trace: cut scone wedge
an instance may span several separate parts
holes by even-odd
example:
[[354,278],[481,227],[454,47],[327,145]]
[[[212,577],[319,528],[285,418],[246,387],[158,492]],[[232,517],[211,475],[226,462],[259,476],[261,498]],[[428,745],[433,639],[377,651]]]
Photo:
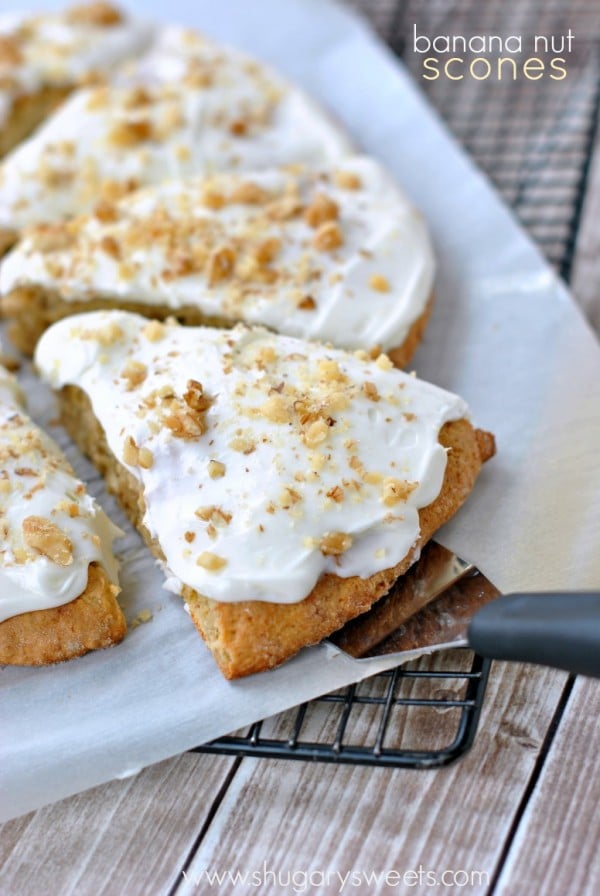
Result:
[[17,383],[9,373],[0,367],[0,664],[43,665],[70,659],[95,649],[107,647],[123,639],[127,625],[118,603],[118,567],[112,551],[112,542],[120,533],[86,491],[56,444],[27,416]]
[[149,23],[129,18],[115,6],[105,0],[92,0],[58,12],[34,13],[16,12],[0,14],[0,158],[32,132],[60,103],[70,92],[87,80],[112,73],[116,65],[147,48],[154,31]]
[[166,588],[182,595],[192,618],[226,677],[234,678],[271,668],[368,609],[415,560],[420,548],[465,500],[485,459],[493,453],[493,437],[472,428],[463,400],[395,369],[385,354],[372,361],[365,352],[351,353],[241,325],[230,331],[149,321],[138,315],[117,311],[88,313],[58,322],[43,335],[36,352],[37,369],[60,393],[62,419],[71,435],[96,464],[166,571]]
[[9,335],[20,349],[31,354],[41,333],[55,320],[84,310],[126,308],[161,320],[173,314],[184,324],[232,325],[238,322],[263,325],[283,334],[331,342],[343,349],[385,350],[397,366],[405,366],[417,346],[429,314],[434,278],[434,257],[425,222],[381,165],[368,157],[351,157],[318,169],[309,166],[174,180],[142,190],[76,220],[34,228],[4,260],[0,273],[1,310],[10,321]]
[[300,162],[319,165],[351,152],[351,144],[341,130],[308,97],[260,63],[233,49],[217,44],[193,32],[169,26],[161,30],[150,50],[109,85],[77,89],[33,135],[6,156],[0,169],[0,233],[17,235],[30,225],[68,219],[140,187],[161,182],[167,178],[219,171],[252,170]]

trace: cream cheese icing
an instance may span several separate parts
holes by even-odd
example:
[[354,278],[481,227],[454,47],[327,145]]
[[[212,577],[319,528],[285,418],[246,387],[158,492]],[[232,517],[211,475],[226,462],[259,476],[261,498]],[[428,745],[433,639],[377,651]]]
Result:
[[7,13],[0,15],[0,124],[5,121],[11,110],[15,99],[24,94],[31,94],[47,86],[74,86],[92,75],[110,73],[119,63],[148,48],[155,29],[151,24],[142,20],[127,18],[114,7],[103,1],[69,8],[59,13]]
[[419,534],[418,510],[434,500],[442,488],[447,453],[437,440],[443,423],[467,416],[467,407],[460,398],[395,369],[385,354],[372,361],[363,351],[354,354],[241,325],[229,331],[164,324],[121,311],[75,315],[53,325],[39,341],[35,359],[42,376],[56,388],[73,383],[86,392],[115,457],[140,482],[146,506],[143,522],[162,550],[168,589],[181,594],[184,585],[218,601],[256,600],[285,603],[302,601],[324,573],[365,578],[400,562],[414,546]]
[[19,230],[41,221],[56,220],[93,209],[100,198],[111,199],[134,188],[174,177],[225,170],[257,169],[295,162],[326,163],[351,151],[347,138],[310,99],[259,63],[236,50],[219,46],[193,32],[167,27],[148,54],[114,85],[77,90],[36,133],[7,156],[0,170],[0,227]]
[[96,215],[32,232],[4,260],[0,269],[0,291],[5,295],[18,286],[36,285],[55,292],[68,301],[96,298],[166,306],[175,312],[182,307],[197,308],[204,316],[263,325],[288,335],[330,341],[343,348],[380,345],[385,351],[402,344],[411,326],[424,312],[433,287],[434,259],[426,225],[387,173],[374,159],[352,156],[326,168],[280,169],[169,181],[131,195],[110,206],[102,205]]
[[89,564],[95,561],[101,565],[112,583],[117,584],[118,566],[111,549],[112,542],[121,532],[87,493],[84,485],[76,477],[58,446],[27,417],[16,380],[4,369],[0,367],[0,621],[27,612],[64,605],[77,597],[86,589]]

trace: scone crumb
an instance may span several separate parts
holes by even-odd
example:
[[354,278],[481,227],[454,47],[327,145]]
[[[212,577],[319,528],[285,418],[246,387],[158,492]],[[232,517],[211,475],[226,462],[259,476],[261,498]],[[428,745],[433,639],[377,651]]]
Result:
[[54,523],[44,517],[36,516],[30,516],[23,519],[22,528],[24,541],[29,547],[46,557],[58,565],[65,567],[71,565],[73,561],[73,547],[72,543],[65,533]]

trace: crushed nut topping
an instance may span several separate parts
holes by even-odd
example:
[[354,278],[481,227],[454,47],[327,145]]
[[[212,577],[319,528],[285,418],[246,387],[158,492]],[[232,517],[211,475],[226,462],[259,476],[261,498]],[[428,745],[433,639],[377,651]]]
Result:
[[313,240],[314,247],[320,251],[333,251],[343,245],[343,237],[342,232],[336,221],[327,221],[318,227]]
[[208,260],[206,274],[209,286],[214,286],[230,277],[234,270],[236,256],[234,250],[228,246],[223,246],[211,253]]
[[353,542],[352,538],[349,534],[341,532],[328,532],[320,539],[320,550],[323,555],[328,556],[339,556],[351,548]]
[[320,227],[324,223],[337,220],[339,216],[339,208],[336,202],[322,193],[317,193],[311,203],[306,209],[304,213],[304,219],[309,226],[316,229]]
[[385,276],[378,274],[373,274],[369,280],[369,284],[371,288],[377,291],[382,292],[389,292],[391,288],[389,281]]
[[214,479],[219,478],[224,476],[226,471],[226,465],[218,461],[210,459],[208,467],[209,476]]
[[127,381],[127,388],[129,392],[141,385],[145,380],[148,374],[148,370],[146,365],[136,360],[130,359],[121,372],[120,377]]
[[58,565],[65,567],[71,565],[73,561],[73,546],[71,541],[63,531],[54,523],[44,517],[36,516],[28,516],[23,520],[22,527],[24,541],[30,548],[46,557]]
[[227,564],[227,560],[211,552],[203,551],[198,557],[196,562],[198,566],[202,567],[210,572],[217,572],[224,568]]
[[106,27],[114,26],[123,22],[123,16],[119,9],[104,0],[94,0],[94,2],[76,5],[67,10],[66,15],[67,21],[72,24],[85,26]]
[[359,176],[354,173],[346,171],[338,171],[335,175],[335,182],[338,187],[348,190],[356,190],[361,188],[362,182]]
[[383,486],[382,497],[383,503],[387,506],[393,506],[398,503],[405,502],[410,495],[417,487],[418,483],[401,480],[390,477],[385,477],[383,481]]

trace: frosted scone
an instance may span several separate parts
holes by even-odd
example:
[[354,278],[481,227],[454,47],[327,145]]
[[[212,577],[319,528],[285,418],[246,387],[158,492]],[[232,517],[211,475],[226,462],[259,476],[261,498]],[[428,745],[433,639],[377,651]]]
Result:
[[482,462],[492,451],[491,437],[474,429],[466,418],[467,408],[461,399],[396,370],[385,355],[375,360],[242,325],[230,331],[165,324],[115,310],[79,315],[59,322],[44,333],[35,354],[39,371],[60,392],[63,421],[70,433],[99,468],[166,571],[166,588],[182,595],[193,620],[226,677],[233,678],[271,668],[369,608],[409,566],[432,533],[455,512],[470,492]]
[[297,162],[326,163],[351,150],[347,139],[306,96],[259,63],[236,50],[220,46],[192,32],[169,27],[162,32],[151,50],[113,85],[77,90],[35,134],[6,157],[0,169],[0,228],[13,235],[31,224],[62,219],[94,209],[102,200],[111,200],[133,189],[172,177],[223,170],[251,170]]
[[171,181],[134,193],[113,204],[103,203],[93,215],[51,225],[39,225],[4,260],[0,272],[1,309],[11,323],[9,334],[19,348],[31,354],[43,329],[59,318],[88,309],[125,307],[162,320],[172,314],[185,324],[261,324],[283,334],[331,342],[342,348],[384,349],[399,367],[409,361],[425,325],[433,286],[434,262],[426,225],[379,163],[366,157],[351,157],[326,168],[281,169]]
[[39,665],[70,659],[88,651],[118,643],[125,634],[125,620],[117,602],[117,564],[112,552],[112,541],[120,533],[88,494],[56,444],[27,417],[15,379],[0,367],[0,664]]
[[88,79],[110,72],[119,63],[146,48],[154,31],[147,23],[129,19],[117,8],[104,0],[93,0],[57,13],[5,13],[0,15],[0,156],[5,154],[32,131],[68,93]]

